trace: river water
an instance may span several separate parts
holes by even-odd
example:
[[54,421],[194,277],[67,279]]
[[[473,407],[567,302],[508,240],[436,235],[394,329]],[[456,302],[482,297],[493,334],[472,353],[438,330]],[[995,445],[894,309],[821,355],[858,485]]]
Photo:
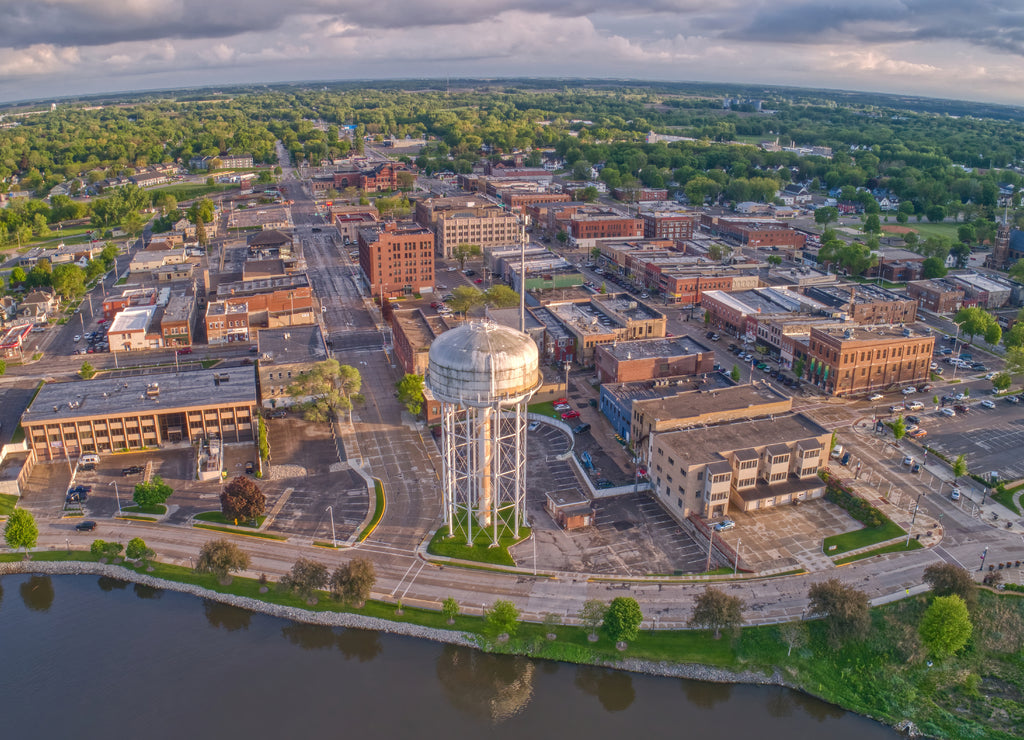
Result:
[[584,738],[592,740],[656,737],[864,740],[898,737],[894,730],[783,688],[709,684],[480,653],[466,649],[365,631],[302,625],[178,594],[91,576],[11,576],[0,578],[0,732],[7,738],[59,738],[92,739],[360,737],[375,738],[465,738],[482,731],[492,738]]

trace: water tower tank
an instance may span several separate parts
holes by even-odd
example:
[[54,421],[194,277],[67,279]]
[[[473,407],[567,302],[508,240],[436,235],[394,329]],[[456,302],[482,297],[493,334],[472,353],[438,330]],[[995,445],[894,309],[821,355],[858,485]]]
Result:
[[532,339],[522,332],[490,322],[472,322],[442,334],[430,346],[426,385],[441,404],[444,503],[445,521],[451,537],[458,531],[471,544],[481,529],[488,529],[492,543],[497,545],[502,532],[517,532],[526,522],[525,497],[526,473],[526,405],[541,382],[538,350]]

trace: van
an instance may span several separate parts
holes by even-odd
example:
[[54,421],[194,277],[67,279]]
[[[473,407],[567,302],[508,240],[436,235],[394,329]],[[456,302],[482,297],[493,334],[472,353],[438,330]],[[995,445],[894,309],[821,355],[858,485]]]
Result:
[[835,459],[839,459],[843,456],[844,449],[843,445],[837,443],[831,453],[831,458]]
[[81,464],[94,465],[99,464],[100,460],[99,456],[96,454],[85,454],[80,457],[79,461]]

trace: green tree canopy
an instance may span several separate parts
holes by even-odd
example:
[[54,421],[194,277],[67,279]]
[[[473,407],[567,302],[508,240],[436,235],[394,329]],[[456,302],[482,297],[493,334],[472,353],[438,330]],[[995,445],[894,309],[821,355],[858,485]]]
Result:
[[309,600],[317,590],[325,588],[330,580],[328,570],[322,563],[306,558],[299,558],[293,565],[292,569],[281,579],[280,584],[283,589],[294,592],[304,599]]
[[744,602],[738,597],[729,595],[719,589],[708,586],[697,598],[693,613],[688,623],[692,627],[706,629],[712,632],[715,639],[719,639],[723,630],[736,634],[743,623],[742,611]]
[[35,546],[38,539],[38,528],[32,514],[27,510],[20,508],[15,508],[8,517],[4,531],[4,538],[8,547],[16,550],[22,548],[26,550]]
[[496,284],[487,289],[484,293],[483,298],[483,302],[488,306],[494,308],[511,308],[519,305],[520,299],[520,294],[508,286],[503,284]]
[[423,376],[416,374],[405,374],[401,380],[396,383],[396,387],[398,394],[398,399],[412,415],[417,415],[421,412],[424,399],[424,391],[425,385]]
[[150,481],[137,484],[134,488],[133,499],[139,506],[152,506],[164,503],[173,493],[173,489],[167,484],[163,480],[159,475],[154,475]]
[[946,596],[937,596],[925,612],[919,627],[919,633],[924,644],[931,654],[940,659],[953,655],[965,647],[972,634],[973,627],[967,607],[963,599],[957,594]]
[[464,269],[466,261],[471,258],[482,255],[482,251],[479,245],[467,243],[460,243],[453,248],[452,253],[452,257],[458,261],[461,269]]
[[605,602],[595,599],[585,601],[578,615],[579,620],[588,631],[590,635],[594,636],[603,623],[608,610],[608,606]]
[[868,635],[871,624],[867,595],[850,585],[846,585],[836,577],[811,585],[808,592],[809,602],[809,615],[822,617],[827,626],[830,643],[835,647],[848,640],[862,640]]
[[372,561],[364,558],[355,558],[350,561],[341,565],[333,572],[330,583],[332,594],[344,603],[358,607],[362,607],[370,596],[372,588],[376,580],[375,570]]
[[958,595],[969,607],[977,603],[977,586],[969,572],[960,566],[950,563],[943,562],[930,565],[925,569],[923,576],[924,583],[928,584],[935,596],[943,596]]
[[637,601],[631,597],[616,597],[610,602],[603,621],[604,629],[614,642],[635,640],[639,633],[639,627],[643,619],[642,611]]
[[[983,335],[988,342],[990,336],[995,338],[995,344],[1001,340],[1001,328],[993,315],[978,307],[967,307],[959,310],[954,317],[954,322],[960,326],[963,333],[969,337],[971,342],[976,335]],[[998,336],[995,335],[998,329]]]
[[288,389],[288,394],[299,403],[299,407],[308,421],[325,422],[334,419],[341,412],[350,414],[354,403],[361,401],[361,377],[359,371],[348,365],[342,365],[335,359],[330,359],[315,364],[310,370],[300,373]]
[[212,573],[223,579],[227,578],[230,573],[243,571],[249,567],[250,560],[248,554],[242,550],[234,543],[225,539],[217,539],[205,543],[200,550],[199,556],[196,562],[195,570],[200,573]]
[[512,602],[500,599],[495,601],[492,607],[485,612],[485,625],[488,634],[495,638],[503,633],[513,637],[519,628],[519,610]]

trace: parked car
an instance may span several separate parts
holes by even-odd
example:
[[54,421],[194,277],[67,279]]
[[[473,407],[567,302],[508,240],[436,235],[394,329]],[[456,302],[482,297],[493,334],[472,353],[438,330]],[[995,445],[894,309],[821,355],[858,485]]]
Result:
[[537,431],[540,427],[540,421],[532,421],[528,426],[528,431],[533,432]]
[[1012,404],[1018,404],[1020,399],[1016,396],[1008,396],[1004,399],[1008,402]]
[[267,418],[274,419],[285,418],[288,414],[287,410],[283,409],[276,409],[267,414]]
[[579,435],[589,431],[591,429],[591,425],[588,423],[583,423],[573,428],[573,432],[575,435]]
[[190,355],[193,351],[191,347],[186,347],[176,350],[176,355]]
[[564,398],[559,398],[554,401],[554,405],[556,406],[561,405],[569,405],[569,403],[568,399]]
[[989,399],[984,399],[978,404],[984,408],[991,409],[995,408],[995,403]]
[[844,454],[840,461],[841,465],[846,466],[849,464],[851,457],[851,453],[848,451],[844,453]]
[[720,531],[718,532],[729,530],[736,526],[734,520],[727,519],[722,521],[715,524],[714,527],[715,531]]
[[77,342],[81,340],[81,336],[76,334],[74,337],[74,342]]
[[905,418],[905,422],[913,424],[920,424],[921,422],[920,418],[914,415],[907,415]]
[[919,401],[914,401],[905,405],[908,410],[915,411],[924,410],[924,404]]
[[245,474],[252,475],[255,471],[255,466],[254,461],[247,461],[245,464]]
[[95,530],[98,524],[94,521],[88,520],[78,523],[75,527],[76,530],[82,532],[90,532]]
[[911,466],[916,463],[911,456],[908,455],[903,457],[902,464],[904,466]]
[[868,400],[871,401],[876,401],[881,400],[885,397],[880,393],[875,393],[870,396]]
[[952,487],[950,495],[951,500],[955,501],[959,501],[961,497],[961,490],[957,487]]
[[564,420],[568,420],[575,419],[580,417],[580,413],[575,410],[570,410],[561,414],[561,418]]
[[908,433],[908,436],[914,439],[918,439],[922,438],[927,435],[927,431],[922,428],[918,428]]
[[904,395],[908,395],[913,394],[917,392],[917,388],[912,386],[902,389],[901,393]]
[[571,410],[571,406],[568,404],[555,404],[553,408],[556,411],[562,412]]
[[915,463],[911,468],[910,473],[915,474],[919,473],[921,469],[921,465],[919,463]]
[[969,412],[969,407],[962,404],[958,404],[953,407],[954,411],[958,413],[965,414]]
[[606,489],[611,488],[615,485],[609,480],[600,478],[595,481],[596,488],[601,489]]
[[122,476],[125,477],[140,473],[143,471],[143,466],[134,465],[123,468],[121,472]]
[[949,417],[956,417],[956,411],[952,408],[947,407],[941,409],[940,412],[941,415]]

